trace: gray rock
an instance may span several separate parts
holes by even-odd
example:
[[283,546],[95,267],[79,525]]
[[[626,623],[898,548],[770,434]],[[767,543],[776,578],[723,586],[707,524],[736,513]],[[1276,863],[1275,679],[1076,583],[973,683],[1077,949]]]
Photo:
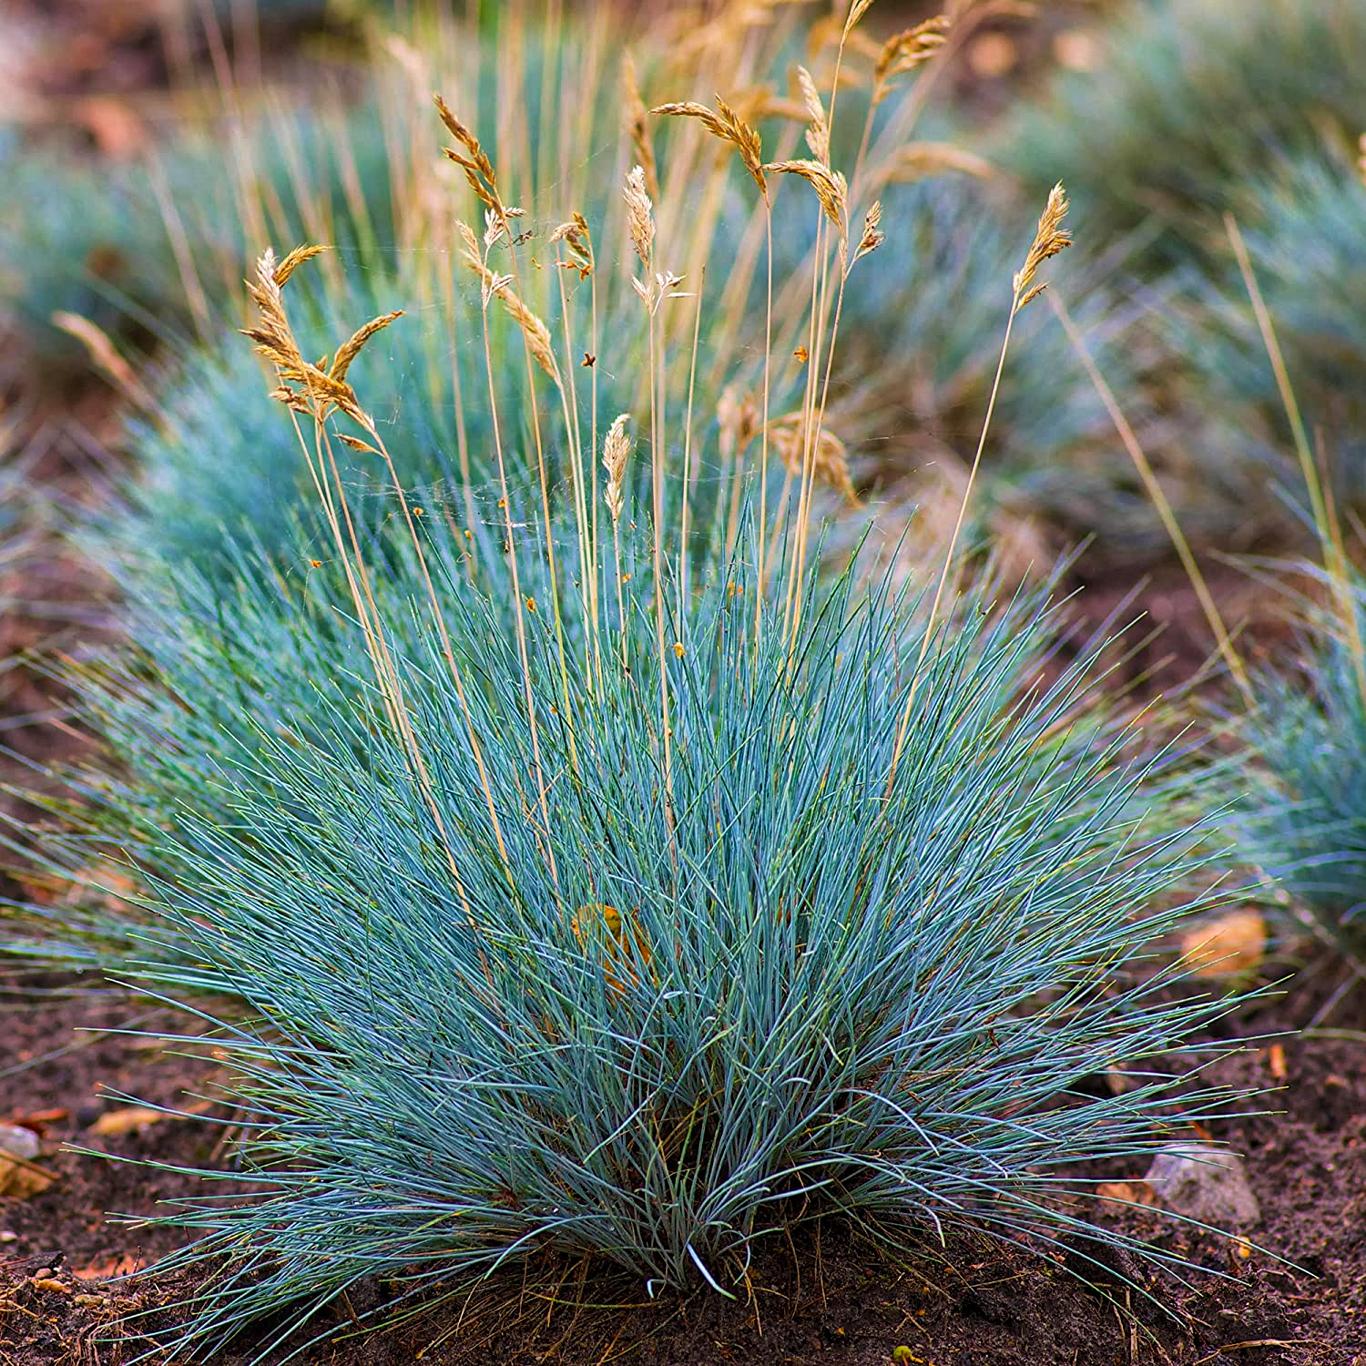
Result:
[[0,1124],[0,1153],[27,1161],[32,1161],[39,1156],[41,1146],[38,1135],[33,1131],[25,1127]]
[[1191,1142],[1169,1146],[1156,1155],[1145,1177],[1160,1203],[1174,1212],[1224,1231],[1244,1230],[1255,1226],[1261,1219],[1260,1205],[1247,1180],[1243,1159],[1237,1154],[1208,1143]]

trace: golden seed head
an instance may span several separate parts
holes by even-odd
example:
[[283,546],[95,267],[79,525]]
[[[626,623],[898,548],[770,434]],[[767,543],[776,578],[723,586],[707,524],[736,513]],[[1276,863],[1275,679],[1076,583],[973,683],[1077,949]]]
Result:
[[839,232],[841,241],[847,240],[848,228],[847,185],[843,174],[818,161],[799,159],[767,164],[764,169],[772,172],[795,175],[807,181],[813,187],[823,210]]
[[849,12],[844,24],[843,33],[846,38],[860,21],[873,2],[873,0],[853,0],[850,6]]
[[1059,181],[1051,190],[1044,210],[1040,217],[1034,238],[1021,268],[1013,278],[1013,289],[1017,301],[1016,310],[1021,309],[1039,295],[1046,286],[1033,284],[1039,268],[1045,261],[1057,255],[1072,244],[1071,234],[1062,226],[1069,206],[1063,185]]
[[886,238],[880,227],[882,208],[880,201],[875,201],[865,216],[862,233],[854,257],[856,261],[879,247]]
[[443,149],[445,155],[463,169],[467,180],[476,196],[485,207],[505,220],[507,214],[498,192],[495,169],[474,133],[456,117],[439,93],[432,96],[439,115],[446,128],[460,145],[461,150],[450,148]]
[[645,188],[645,174],[643,166],[637,164],[627,175],[624,191],[628,217],[628,229],[634,250],[642,263],[648,270],[651,263],[655,232],[652,202]]
[[629,414],[621,413],[612,423],[605,438],[603,452],[603,465],[607,475],[605,499],[614,524],[619,521],[624,505],[624,479],[632,447],[631,439],[626,430]]
[[713,136],[735,147],[747,171],[755,181],[763,195],[767,198],[767,182],[764,173],[761,138],[756,128],[745,121],[737,111],[717,94],[716,99],[716,110],[695,101],[670,102],[653,108],[650,112],[662,116],[694,118],[700,121]]
[[550,245],[564,243],[569,259],[560,263],[564,267],[578,271],[581,279],[585,279],[594,272],[595,261],[588,223],[580,212],[575,211],[569,220],[556,227],[547,239]]
[[468,268],[481,278],[485,307],[491,298],[497,297],[522,333],[531,356],[549,377],[559,386],[560,377],[550,332],[547,326],[524,302],[511,286],[511,275],[496,274],[488,268],[477,250],[469,250],[468,245],[462,254]]
[[830,128],[820,96],[810,72],[803,65],[798,65],[796,74],[801,98],[809,120],[806,136],[806,142],[816,160],[827,166],[830,160]]
[[293,410],[322,423],[334,409],[342,412],[364,427],[370,425],[353,389],[345,380],[346,369],[369,337],[393,320],[397,313],[377,319],[361,328],[340,351],[329,370],[325,357],[317,364],[306,359],[298,346],[284,306],[283,288],[297,267],[326,249],[318,246],[301,246],[291,251],[278,264],[272,248],[267,248],[258,259],[255,280],[248,282],[248,294],[259,310],[256,325],[243,331],[256,345],[256,350],[275,366],[279,384],[270,394]]
[[947,15],[941,14],[895,34],[884,43],[874,64],[873,77],[873,99],[875,104],[880,103],[887,93],[892,80],[927,61],[946,44],[950,21]]

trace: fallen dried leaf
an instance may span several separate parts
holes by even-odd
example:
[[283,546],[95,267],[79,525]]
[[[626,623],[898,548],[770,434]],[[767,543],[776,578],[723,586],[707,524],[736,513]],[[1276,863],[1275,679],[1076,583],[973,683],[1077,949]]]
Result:
[[1196,976],[1204,977],[1241,975],[1255,971],[1263,961],[1268,941],[1268,935],[1264,918],[1255,910],[1242,909],[1228,912],[1191,929],[1181,937],[1181,949]]
[[69,1110],[62,1106],[30,1112],[19,1113],[9,1122],[41,1133],[46,1126],[61,1122],[69,1117]]
[[159,1110],[144,1106],[129,1106],[107,1111],[94,1121],[89,1130],[92,1134],[108,1137],[125,1135],[142,1129],[171,1117]]
[[54,1174],[32,1162],[0,1152],[0,1195],[20,1199],[28,1199],[45,1191],[58,1180]]
[[34,1277],[30,1283],[37,1289],[54,1293],[71,1294],[72,1288],[61,1281],[51,1277]]
[[1279,1081],[1285,1081],[1288,1076],[1288,1070],[1284,1046],[1279,1043],[1273,1043],[1268,1050],[1268,1063],[1272,1076]]
[[1155,1198],[1151,1188],[1146,1181],[1139,1180],[1131,1182],[1127,1181],[1106,1182],[1098,1184],[1096,1191],[1097,1198],[1106,1201],[1132,1205],[1155,1205]]

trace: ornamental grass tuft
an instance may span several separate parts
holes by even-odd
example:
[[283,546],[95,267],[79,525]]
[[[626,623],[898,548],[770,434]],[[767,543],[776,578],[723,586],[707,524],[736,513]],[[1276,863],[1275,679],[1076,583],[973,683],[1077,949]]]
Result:
[[[91,961],[173,1003],[223,1066],[219,1096],[241,1160],[163,1216],[193,1239],[159,1268],[192,1273],[162,1345],[208,1357],[247,1328],[256,1362],[304,1358],[319,1339],[441,1303],[503,1273],[552,1279],[568,1257],[634,1277],[648,1294],[745,1293],[756,1254],[805,1223],[834,1217],[900,1249],[935,1247],[963,1228],[1086,1259],[1125,1245],[1175,1268],[1180,1258],[1083,1218],[1074,1199],[1100,1164],[1134,1166],[1230,1101],[1200,1070],[1227,1046],[1199,1042],[1232,1000],[1202,993],[1163,943],[1216,900],[1189,887],[1205,865],[1205,828],[1183,826],[1176,772],[1134,726],[1115,725],[1093,686],[1099,645],[1066,659],[1047,597],[961,584],[956,557],[999,386],[993,384],[946,555],[913,585],[828,564],[827,516],[851,490],[848,448],[826,413],[846,287],[898,226],[836,160],[836,68],[864,3],[844,27],[833,65],[803,82],[808,158],[774,151],[734,104],[684,111],[660,179],[689,170],[717,207],[698,239],[640,158],[623,168],[615,227],[562,211],[554,259],[530,250],[502,168],[454,106],[438,105],[449,154],[485,211],[456,225],[452,258],[473,311],[480,448],[448,505],[430,504],[400,468],[406,407],[387,411],[372,368],[407,324],[384,298],[315,339],[302,283],[328,261],[311,246],[258,259],[249,334],[273,373],[278,423],[295,438],[318,553],[304,561],[231,533],[214,565],[165,561],[138,591],[154,630],[90,694],[121,766],[78,793],[101,814],[49,847],[49,861],[77,868],[120,859],[138,890],[91,916]],[[734,253],[722,207],[737,170],[751,207],[737,319],[763,279],[775,187],[813,226],[792,309],[762,288],[764,348],[711,406],[699,356],[707,249]],[[1012,330],[1068,241],[1066,194],[1055,186],[1033,232],[999,268],[1000,380]],[[598,328],[594,283],[610,269],[634,310],[632,329]],[[906,38],[904,63],[931,63],[938,44]],[[357,493],[362,465],[385,489]],[[788,366],[790,321],[805,355]],[[626,136],[643,149],[639,109]],[[1120,1068],[1125,1088],[1093,1084]]]

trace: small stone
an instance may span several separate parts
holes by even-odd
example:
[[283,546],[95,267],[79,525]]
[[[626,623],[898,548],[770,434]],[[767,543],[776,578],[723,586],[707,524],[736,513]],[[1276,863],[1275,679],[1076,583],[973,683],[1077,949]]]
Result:
[[33,1130],[20,1126],[0,1124],[0,1152],[27,1162],[38,1158],[41,1146],[39,1137]]
[[1243,1159],[1237,1154],[1208,1143],[1193,1142],[1169,1146],[1157,1154],[1145,1177],[1160,1203],[1170,1210],[1218,1230],[1228,1231],[1253,1227],[1261,1221],[1260,1205],[1247,1180]]

